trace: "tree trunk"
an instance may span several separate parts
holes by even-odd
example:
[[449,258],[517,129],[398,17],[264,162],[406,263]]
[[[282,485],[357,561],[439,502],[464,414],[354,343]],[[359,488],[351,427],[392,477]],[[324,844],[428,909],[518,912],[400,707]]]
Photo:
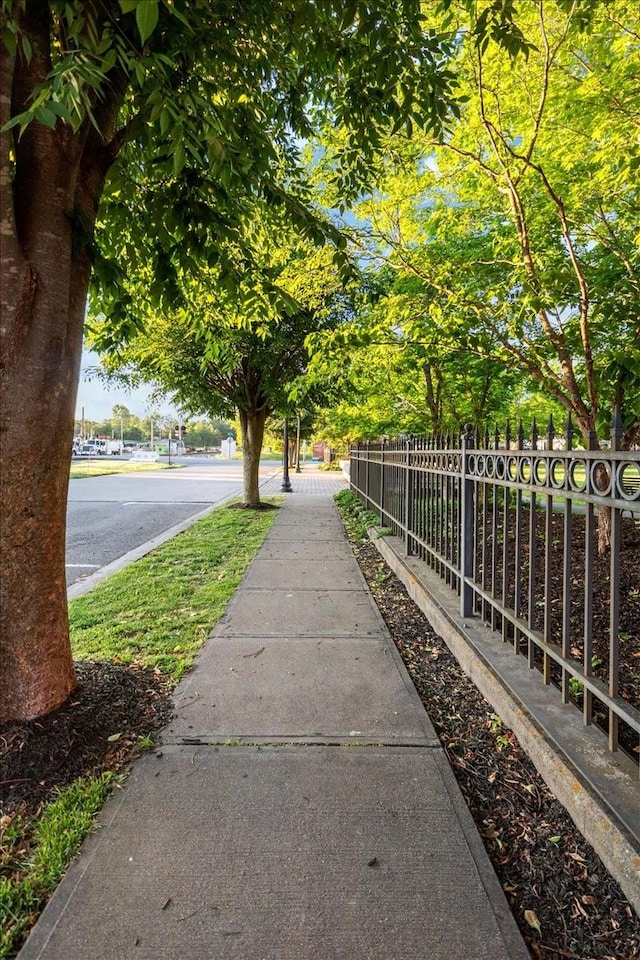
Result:
[[243,461],[243,505],[249,507],[258,507],[260,503],[259,484],[259,474],[260,458],[264,435],[264,429],[268,411],[264,407],[260,409],[239,410],[239,415],[242,433]]
[[[69,638],[65,570],[65,542],[68,483],[76,399],[82,351],[82,337],[90,268],[91,237],[108,164],[101,143],[88,122],[77,133],[59,123],[54,130],[33,122],[19,140],[12,131],[3,133],[0,166],[1,305],[2,309],[0,399],[0,490],[3,504],[0,534],[3,555],[0,591],[0,722],[35,718],[57,708],[68,696],[76,683]],[[24,20],[34,49],[30,60],[3,61],[2,120],[24,108],[35,85],[50,69],[48,5],[28,4]]]
[[1,422],[0,485],[3,506],[0,539],[3,552],[3,574],[0,589],[0,722],[35,718],[59,706],[74,688],[75,680],[68,630],[65,567],[67,493],[76,398],[82,350],[82,335],[89,269],[86,259],[71,256],[71,233],[68,222],[62,223],[49,253],[33,250],[12,264],[19,279],[14,315],[8,316],[2,346],[4,361],[0,391]]

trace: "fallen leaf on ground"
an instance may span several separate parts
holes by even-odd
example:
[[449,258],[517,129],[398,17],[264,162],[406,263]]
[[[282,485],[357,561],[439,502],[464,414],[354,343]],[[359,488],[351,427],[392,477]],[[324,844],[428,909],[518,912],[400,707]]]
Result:
[[539,920],[537,915],[535,911],[531,910],[524,910],[524,917],[528,925],[535,929],[541,934],[541,928]]

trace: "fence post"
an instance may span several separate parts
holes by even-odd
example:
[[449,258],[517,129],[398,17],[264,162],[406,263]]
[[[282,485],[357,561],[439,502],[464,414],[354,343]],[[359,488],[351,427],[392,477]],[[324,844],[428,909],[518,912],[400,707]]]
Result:
[[413,525],[413,510],[414,486],[412,480],[412,475],[410,451],[412,442],[410,437],[408,437],[405,446],[405,513],[404,517],[405,535],[405,556],[410,556],[412,552],[410,531]]
[[462,617],[471,617],[473,610],[473,592],[471,586],[465,581],[472,576],[473,566],[474,534],[474,480],[467,479],[468,463],[468,453],[474,447],[473,428],[472,424],[466,424],[462,438],[461,474],[460,478],[461,488],[461,508],[462,528],[460,532],[461,541],[460,556],[460,612]]
[[385,446],[387,438],[384,435],[381,439],[380,477],[380,492],[379,496],[380,518],[380,522],[381,526],[385,526],[384,513],[384,503],[385,473]]
[[370,463],[370,444],[368,440],[366,442],[365,476],[365,481],[364,490],[366,502],[367,509],[369,509],[369,504],[368,500],[369,496],[369,485]]
[[[610,536],[610,623],[609,672],[608,693],[613,698],[619,697],[619,629],[620,575],[621,513],[619,508],[611,505],[610,510],[611,527]],[[613,409],[610,435],[612,452],[620,452],[622,445],[623,427],[619,409],[617,405]],[[610,752],[618,751],[619,716],[613,710],[609,710],[609,728],[608,735]],[[618,462],[614,457],[611,462],[610,489],[610,498],[616,498],[616,475]]]

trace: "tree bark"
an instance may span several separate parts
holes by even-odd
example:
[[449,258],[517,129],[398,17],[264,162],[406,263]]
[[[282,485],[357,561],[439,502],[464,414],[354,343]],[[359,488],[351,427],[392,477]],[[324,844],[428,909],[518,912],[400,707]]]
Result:
[[241,425],[243,454],[243,506],[256,508],[260,505],[259,482],[259,475],[260,457],[263,443],[265,423],[268,415],[267,408],[256,409],[251,408],[238,411]]
[[[33,121],[19,139],[12,131],[3,133],[0,161],[2,310],[0,388],[0,490],[3,508],[0,529],[3,573],[0,588],[0,722],[33,719],[58,707],[74,689],[75,677],[68,628],[65,566],[67,493],[76,399],[81,364],[83,327],[90,271],[93,228],[109,162],[102,138],[85,123],[76,133],[59,121],[53,130]],[[50,67],[48,5],[32,3],[25,8],[23,27],[32,44],[33,56],[3,62],[2,121],[24,109],[34,86],[45,78]],[[106,98],[100,106],[118,108]]]
[[2,255],[3,275],[8,265],[15,285],[13,309],[5,309],[2,342],[3,367],[0,389],[1,426],[0,485],[3,506],[0,539],[3,551],[3,575],[0,590],[0,721],[34,718],[58,707],[76,685],[68,631],[65,572],[66,507],[73,426],[82,348],[82,335],[89,271],[87,254],[73,254],[73,230],[62,203],[61,188],[49,178],[47,183],[34,184],[34,191],[46,192],[51,200],[50,209],[44,201],[23,233],[22,253]]

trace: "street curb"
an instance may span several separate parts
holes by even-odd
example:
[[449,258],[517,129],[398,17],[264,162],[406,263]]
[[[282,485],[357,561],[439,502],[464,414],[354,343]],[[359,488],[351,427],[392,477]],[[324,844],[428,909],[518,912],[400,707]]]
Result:
[[[238,493],[234,492],[215,501],[204,509],[181,522],[169,528],[157,536],[133,549],[116,560],[104,566],[86,578],[73,584],[67,588],[67,602],[85,595],[110,576],[132,563],[144,557],[153,550],[184,531],[216,509],[237,497]],[[260,481],[261,488],[277,475],[277,471]]]

